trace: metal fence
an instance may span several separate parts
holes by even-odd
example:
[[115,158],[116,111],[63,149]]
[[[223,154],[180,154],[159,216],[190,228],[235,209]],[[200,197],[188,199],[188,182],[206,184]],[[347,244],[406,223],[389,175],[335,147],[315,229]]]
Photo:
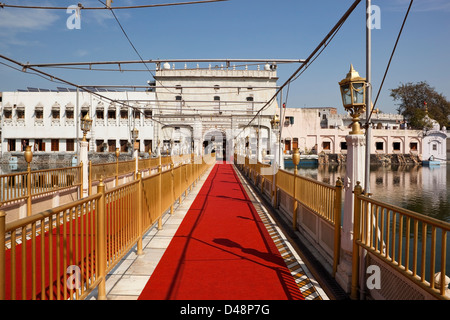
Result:
[[97,193],[74,202],[38,213],[9,223],[5,223],[5,213],[0,210],[0,300],[71,299],[83,299],[96,288],[98,288],[98,299],[106,299],[105,279],[106,275],[134,245],[137,245],[137,254],[142,252],[142,235],[157,222],[160,228],[163,214],[180,198],[182,193],[188,191],[209,166],[205,161],[196,159],[175,168],[172,163],[170,170],[162,172],[160,166],[158,172],[144,178],[139,171],[136,179],[106,191],[102,180],[99,185]]
[[[436,219],[373,199],[363,194],[359,183],[355,189],[354,221],[352,263],[352,283],[350,295],[354,299],[359,299],[363,293],[372,299],[450,299],[450,290],[448,286],[450,270],[450,247],[446,245],[450,227],[450,223]],[[242,170],[258,188],[270,198],[274,207],[278,207],[281,201],[294,202],[290,205],[285,205],[283,210],[291,210],[293,228],[297,229],[297,215],[300,205],[308,210],[302,214],[316,217],[334,227],[333,258],[333,276],[335,276],[340,259],[342,196],[343,183],[339,178],[334,186],[282,170],[272,170],[273,175],[266,174],[271,170],[267,164],[256,164],[247,158],[243,159],[235,155],[236,166]],[[383,268],[382,289],[371,291],[367,289],[366,268],[369,261]],[[264,175],[260,169],[266,167]],[[272,190],[268,194],[267,189]]]

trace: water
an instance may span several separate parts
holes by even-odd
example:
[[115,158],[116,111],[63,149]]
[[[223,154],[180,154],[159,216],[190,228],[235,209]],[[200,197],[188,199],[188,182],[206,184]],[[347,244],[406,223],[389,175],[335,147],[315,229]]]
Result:
[[[450,190],[446,187],[450,185],[450,165],[445,165],[429,167],[417,166],[406,166],[392,165],[386,166],[376,165],[372,165],[370,175],[370,190],[372,194],[372,198],[435,218],[443,221],[450,222]],[[346,174],[346,170],[345,166],[330,165],[318,165],[306,167],[298,166],[298,174],[312,178],[322,182],[334,185],[338,177],[344,178]],[[285,170],[293,172],[293,168],[288,168]]]
[[[432,167],[389,165],[391,166],[372,165],[370,175],[370,190],[372,194],[372,198],[444,221],[450,222],[450,189],[446,187],[450,185],[450,164]],[[346,174],[346,170],[345,166],[329,165],[314,165],[316,166],[298,167],[298,174],[312,178],[319,181],[334,185],[338,177],[344,178]],[[425,280],[430,281],[430,235],[428,235],[427,240],[425,275]],[[435,271],[439,271],[441,260],[441,236],[439,230],[437,234],[436,250],[437,254],[436,259],[436,267]],[[450,253],[450,247],[447,243],[446,264],[446,274],[450,276],[450,265],[449,261]],[[410,265],[412,265],[413,250],[411,245],[410,252]],[[422,242],[420,237],[417,247],[421,248]],[[293,172],[294,168],[286,168],[287,171]],[[405,253],[403,250],[402,258],[405,262]],[[420,249],[418,255],[418,262],[421,258]],[[395,249],[398,250],[398,242]],[[430,229],[426,231],[430,234]]]

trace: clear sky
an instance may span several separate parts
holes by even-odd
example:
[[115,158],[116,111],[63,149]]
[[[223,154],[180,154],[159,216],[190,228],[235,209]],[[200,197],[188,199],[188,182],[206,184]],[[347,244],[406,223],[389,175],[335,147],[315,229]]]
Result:
[[[354,1],[351,0],[230,0],[223,2],[141,9],[115,10],[116,15],[143,59],[195,59],[199,58],[244,59],[306,59]],[[81,29],[67,29],[67,19],[71,16],[64,10],[40,10],[0,8],[0,53],[21,62],[37,63],[116,60],[140,60],[128,42],[111,13],[106,10],[82,10]],[[450,100],[450,63],[448,59],[450,50],[450,0],[415,0],[399,43],[377,105],[384,113],[396,113],[395,103],[389,95],[391,89],[398,87],[401,83],[425,81]],[[362,0],[336,36],[319,57],[290,87],[287,103],[287,107],[337,107],[339,113],[344,113],[339,92],[338,82],[345,77],[351,63],[361,76],[365,76],[365,0]],[[379,29],[372,29],[372,72],[373,100],[377,92],[410,0],[372,0],[372,4],[380,8]],[[143,85],[152,78],[150,72],[98,72],[47,68],[42,70],[80,85],[93,85],[120,84]],[[11,91],[33,87],[52,89],[62,85],[0,65],[0,91]],[[85,7],[102,5],[98,0],[1,0],[6,4],[70,6],[81,2]],[[113,6],[139,4],[173,3],[175,0],[113,0]],[[300,65],[289,64],[278,67],[279,85],[283,84]]]

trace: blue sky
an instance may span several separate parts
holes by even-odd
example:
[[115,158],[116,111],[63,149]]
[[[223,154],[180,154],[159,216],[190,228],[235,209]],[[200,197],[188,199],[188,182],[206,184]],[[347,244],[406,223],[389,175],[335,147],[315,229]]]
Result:
[[[139,52],[144,59],[247,58],[305,59],[310,54],[353,2],[352,0],[230,0],[225,2],[141,9],[115,10],[116,15]],[[104,10],[82,11],[81,29],[67,29],[66,22],[69,16],[64,10],[36,10],[5,8],[0,10],[0,53],[21,62],[39,63],[56,62],[121,60],[140,60],[129,44],[110,12]],[[377,105],[380,110],[387,113],[396,113],[395,103],[389,95],[389,90],[408,82],[426,81],[450,100],[450,65],[448,58],[450,47],[450,2],[446,0],[415,0],[397,49]],[[344,113],[340,98],[338,83],[347,73],[351,62],[361,75],[365,77],[365,1],[363,0],[322,54],[290,87],[287,103],[288,107],[321,106],[337,107],[339,113]],[[379,87],[400,27],[410,0],[372,0],[372,4],[380,8],[380,29],[372,30],[372,81],[374,100]],[[152,76],[147,72],[100,72],[56,69],[46,67],[45,71],[80,85],[121,84],[144,85]],[[30,74],[25,74],[0,65],[0,91],[11,91],[27,87],[54,88],[61,85]],[[7,4],[35,4],[65,6],[81,3],[85,6],[102,6],[97,0],[80,1],[54,0],[3,0]],[[283,84],[300,65],[290,64],[278,67],[279,85]],[[174,0],[115,0],[112,6],[140,4],[170,3]]]

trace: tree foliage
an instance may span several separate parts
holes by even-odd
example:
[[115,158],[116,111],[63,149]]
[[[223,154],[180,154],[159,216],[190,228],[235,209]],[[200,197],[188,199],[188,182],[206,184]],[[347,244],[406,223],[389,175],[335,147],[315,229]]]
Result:
[[439,93],[425,81],[423,81],[416,83],[411,83],[401,84],[398,88],[392,89],[390,95],[394,101],[399,101],[397,109],[398,113],[404,116],[412,128],[421,129],[427,124],[424,121],[427,109],[429,117],[439,122],[440,126],[444,126],[448,127],[448,117],[450,113],[450,102],[443,95]]

